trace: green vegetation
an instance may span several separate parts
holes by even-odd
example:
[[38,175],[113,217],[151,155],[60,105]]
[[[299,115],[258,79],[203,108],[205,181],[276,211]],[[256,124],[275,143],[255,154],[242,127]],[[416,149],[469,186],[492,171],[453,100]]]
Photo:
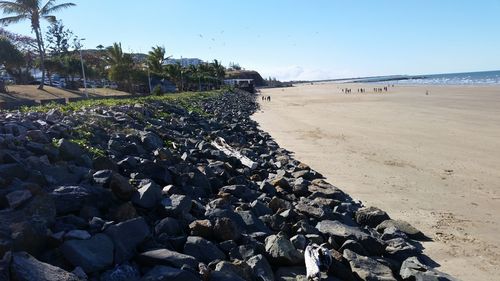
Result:
[[[210,62],[196,62],[186,65],[184,61],[172,61],[166,52],[165,47],[155,46],[147,54],[129,53],[123,51],[121,43],[117,42],[108,47],[99,44],[95,49],[82,50],[81,40],[59,20],[51,14],[76,5],[72,3],[56,4],[57,0],[6,0],[0,2],[0,11],[10,16],[0,19],[0,25],[16,23],[25,20],[29,20],[36,39],[8,32],[0,27],[0,38],[5,37],[0,44],[0,51],[7,54],[0,54],[0,64],[4,66],[9,76],[15,79],[15,84],[32,84],[35,78],[31,76],[32,70],[39,68],[43,72],[39,89],[43,89],[44,82],[51,86],[60,87],[72,90],[78,90],[84,86],[84,81],[90,88],[110,88],[131,93],[146,93],[158,95],[168,92],[181,92],[208,91],[222,89],[227,69],[217,59]],[[42,34],[40,20],[46,20],[51,24],[46,33]],[[242,69],[236,64],[232,64],[232,69]],[[79,78],[83,78],[85,72],[85,81]]]
[[117,106],[139,104],[148,104],[154,102],[168,102],[180,106],[187,110],[201,114],[205,114],[201,108],[197,107],[197,103],[201,101],[219,96],[224,92],[220,90],[215,91],[201,92],[192,92],[169,94],[158,96],[133,97],[125,99],[116,99],[112,98],[106,99],[94,99],[78,101],[65,104],[50,103],[45,105],[30,107],[22,107],[21,112],[48,112],[49,110],[56,109],[62,112],[68,112],[77,111],[86,108],[100,106],[110,107]]
[[43,6],[41,0],[34,0],[30,1],[20,0],[15,0],[13,1],[0,1],[0,9],[2,9],[4,14],[8,14],[13,16],[6,17],[0,19],[0,24],[6,24],[6,25],[20,22],[26,20],[30,20],[32,29],[36,36],[38,51],[40,59],[40,67],[42,71],[42,77],[39,89],[43,89],[45,77],[45,48],[42,36],[42,33],[40,25],[40,19],[44,19],[50,22],[55,22],[56,18],[51,14],[53,13],[72,6],[76,6],[73,3],[55,4],[55,0],[49,0]]
[[77,144],[89,152],[94,158],[107,156],[105,150],[94,147],[89,144],[88,140],[84,139],[72,139],[68,140],[70,141]]
[[[27,112],[47,112],[50,110],[58,110],[62,112],[71,112],[84,109],[88,107],[93,107],[100,106],[109,107],[125,105],[141,105],[150,104],[154,102],[166,102],[183,108],[187,111],[193,112],[205,116],[209,115],[200,107],[200,102],[220,96],[224,91],[210,91],[212,92],[190,93],[183,93],[158,96],[136,97],[125,99],[84,100],[71,103],[64,105],[54,103],[41,106],[31,107],[23,107],[20,111]],[[116,133],[133,134],[137,134],[136,130],[130,128],[126,128],[119,130],[115,128],[110,120],[103,118],[96,118],[89,116],[87,122],[72,129],[70,134],[69,141],[74,142],[89,152],[94,158],[98,157],[105,156],[106,152],[92,143],[94,138],[95,130],[96,126],[104,130],[112,130]],[[131,111],[127,114],[141,123],[147,128],[151,126],[146,120],[140,111]],[[158,109],[153,111],[154,118],[166,120],[170,118],[171,113]],[[166,139],[164,144],[168,147],[173,147],[173,141]],[[58,140],[54,139],[52,144],[57,147],[58,145]]]

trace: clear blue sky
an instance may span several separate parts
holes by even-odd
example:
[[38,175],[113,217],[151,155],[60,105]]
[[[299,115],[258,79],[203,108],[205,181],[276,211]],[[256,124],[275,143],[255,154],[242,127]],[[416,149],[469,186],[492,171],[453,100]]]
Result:
[[[251,1],[221,0],[151,0],[143,1],[121,0],[73,0],[78,5],[58,14],[68,28],[81,37],[86,38],[85,47],[94,48],[100,44],[107,46],[120,41],[126,51],[146,52],[154,45],[165,45],[168,54],[177,57],[197,57],[205,60],[220,59],[226,66],[230,62],[238,62],[244,68],[257,70],[265,76],[272,75],[284,80],[295,79],[313,79],[396,74],[420,74],[490,70],[500,70],[500,0],[296,0],[255,0]],[[30,35],[29,23],[8,26],[7,30]]]

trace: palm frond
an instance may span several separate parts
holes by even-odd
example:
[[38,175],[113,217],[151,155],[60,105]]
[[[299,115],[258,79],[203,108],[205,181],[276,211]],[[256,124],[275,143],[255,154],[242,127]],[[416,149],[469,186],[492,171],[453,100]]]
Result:
[[15,16],[2,18],[0,20],[0,24],[4,24],[6,25],[18,23],[18,22],[29,19],[29,16],[24,14],[22,15]]
[[70,7],[76,6],[76,4],[72,3],[62,3],[64,4],[54,5],[56,6],[52,5],[50,6],[46,9],[42,9],[41,12],[42,15],[47,15],[51,13],[56,12],[61,10],[66,9]]
[[51,22],[51,24],[56,22],[57,20],[58,19],[54,16],[50,15],[46,16],[43,16],[44,20],[45,18],[50,24]]
[[49,9],[54,6],[55,2],[55,0],[50,0],[39,10],[41,11],[45,11]]
[[3,13],[8,14],[24,14],[29,13],[27,7],[17,2],[4,1],[0,1],[0,9],[3,10]]

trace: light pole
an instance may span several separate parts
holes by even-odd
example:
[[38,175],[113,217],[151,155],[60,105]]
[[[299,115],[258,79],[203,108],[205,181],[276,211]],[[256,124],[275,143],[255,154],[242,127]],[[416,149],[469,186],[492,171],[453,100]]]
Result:
[[82,73],[84,86],[84,93],[87,99],[88,97],[87,86],[85,73],[84,64],[82,53],[82,46],[81,41],[84,41],[85,39],[86,38],[83,38],[79,39],[75,39],[75,48],[76,46],[79,50],[79,51],[81,62]]
[[151,79],[149,65],[150,64],[146,63],[147,69],[148,79],[149,89],[149,93],[151,96],[152,92],[152,88]]

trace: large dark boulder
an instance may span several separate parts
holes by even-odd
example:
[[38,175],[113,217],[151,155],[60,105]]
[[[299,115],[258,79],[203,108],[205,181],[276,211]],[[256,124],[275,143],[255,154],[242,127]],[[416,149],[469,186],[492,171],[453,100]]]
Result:
[[262,232],[267,234],[271,233],[270,229],[254,214],[250,211],[236,211],[236,212],[241,218],[244,221],[245,225],[245,232],[249,233],[258,232]]
[[360,243],[369,253],[374,254],[382,254],[384,249],[383,243],[376,238],[371,236],[368,232],[358,227],[349,226],[338,221],[324,220],[316,224],[316,229],[318,229],[321,233],[332,236],[337,244],[341,245],[347,240],[354,240]]
[[439,271],[431,267],[424,264],[416,257],[410,257],[404,261],[401,266],[400,273],[401,277],[405,280],[433,281],[458,281],[458,280],[447,274]]
[[349,249],[345,249],[343,253],[344,258],[348,261],[350,265],[353,272],[360,279],[364,281],[393,281],[397,281],[390,267],[383,264],[372,258],[364,256],[359,255]]
[[113,250],[114,248],[112,240],[105,234],[97,234],[90,239],[86,240],[67,240],[61,247],[61,251],[64,257],[75,266],[79,266],[87,273],[92,273],[100,271],[112,265],[113,263]]
[[189,271],[178,269],[173,267],[165,266],[156,266],[146,273],[140,281],[200,281],[200,278],[195,274]]
[[162,188],[158,185],[153,182],[149,182],[143,186],[132,195],[131,201],[136,205],[142,208],[147,209],[153,209],[158,205],[162,198]]
[[60,157],[64,160],[74,160],[78,159],[83,156],[86,152],[82,147],[75,143],[66,139],[60,139],[58,143],[59,149],[59,153]]
[[184,247],[184,253],[194,257],[198,260],[202,262],[207,264],[213,261],[218,260],[222,260],[226,259],[226,255],[215,245],[211,242],[201,237],[189,236]]
[[147,238],[150,234],[150,230],[148,225],[142,217],[141,217],[122,222],[111,226],[106,229],[105,234],[109,236],[112,240],[114,244],[114,257],[115,263],[121,263],[130,259],[135,255],[137,246]]
[[257,255],[248,259],[246,262],[250,267],[253,271],[254,274],[257,278],[261,278],[258,280],[267,281],[273,281],[274,279],[274,275],[271,266],[267,260],[263,255]]
[[356,211],[355,216],[356,222],[361,225],[367,225],[371,227],[375,227],[384,221],[390,219],[386,212],[383,211],[375,207],[368,207],[366,208],[362,208]]
[[180,253],[166,249],[156,249],[158,250],[153,250],[142,253],[138,256],[138,262],[145,265],[150,266],[162,265],[175,267],[180,268],[186,265],[193,269],[198,269],[198,261],[192,256]]
[[56,206],[57,214],[65,214],[78,211],[85,205],[100,207],[109,206],[110,198],[111,200],[110,191],[106,190],[101,187],[87,186],[79,185],[81,186],[62,186],[58,187],[51,192],[51,195],[53,198]]
[[396,220],[388,219],[390,220],[386,220],[379,224],[376,228],[377,231],[382,233],[387,228],[393,227],[394,228],[398,231],[405,233],[407,236],[413,239],[418,240],[428,240],[429,238],[424,235],[421,231],[417,229],[407,222],[402,220]]
[[51,281],[55,280],[62,281],[82,281],[77,276],[58,267],[39,261],[25,252],[18,252],[12,254],[12,262],[10,268],[12,279],[18,281]]
[[190,197],[183,195],[174,194],[169,197],[164,198],[161,200],[161,204],[166,215],[176,217],[182,217],[182,216],[190,211],[192,206],[192,202],[191,204],[192,199]]
[[303,255],[297,250],[289,239],[285,235],[281,234],[276,235],[272,235],[268,236],[265,240],[265,248],[266,254],[270,261],[274,265],[297,265],[303,263]]

